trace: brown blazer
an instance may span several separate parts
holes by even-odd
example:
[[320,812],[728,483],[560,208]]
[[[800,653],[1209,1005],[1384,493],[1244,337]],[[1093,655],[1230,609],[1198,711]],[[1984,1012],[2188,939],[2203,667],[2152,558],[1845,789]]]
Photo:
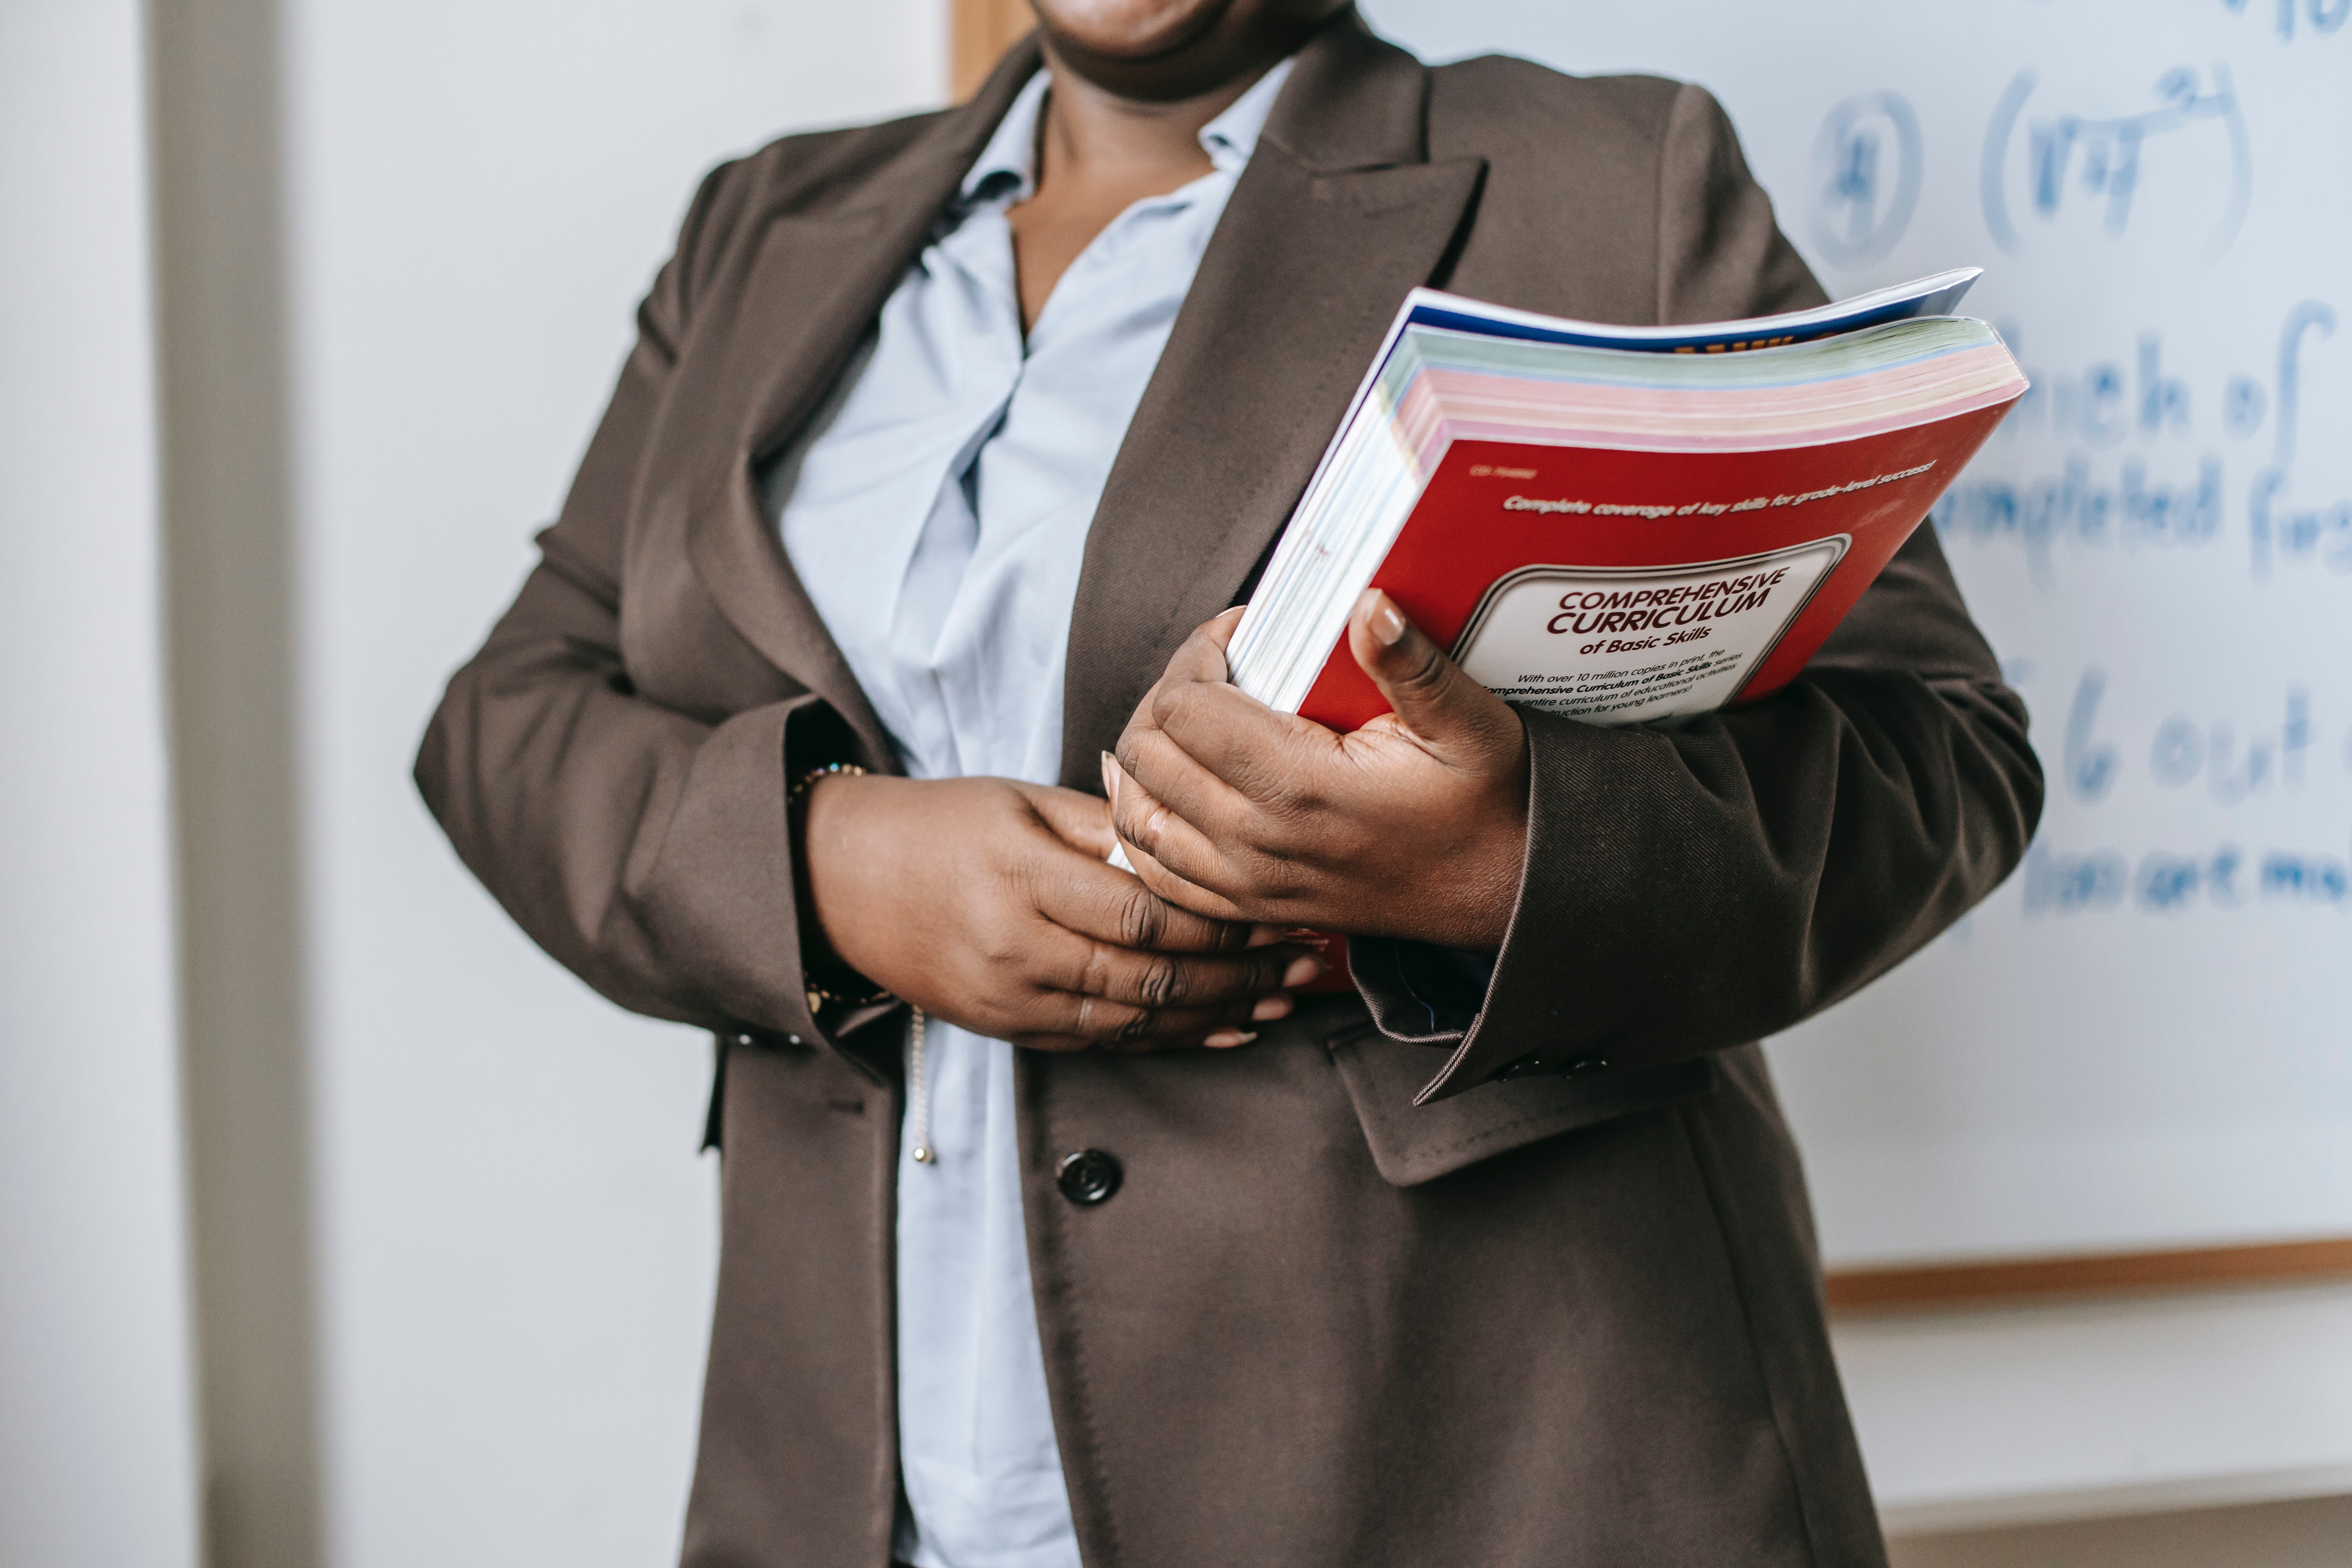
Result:
[[[1406,943],[1362,943],[1363,997],[1318,1000],[1238,1052],[1021,1057],[1017,1084],[1031,1258],[1054,1415],[1085,1560],[1101,1568],[1883,1563],[1883,1550],[1829,1351],[1803,1180],[1754,1045],[1884,973],[1991,889],[2020,859],[2042,798],[2025,721],[1924,528],[1794,686],[1748,708],[1673,727],[1602,731],[1531,712],[1532,805],[1527,872],[1491,990],[1447,1002]],[[891,1271],[900,1016],[812,1017],[799,964],[786,783],[817,761],[892,765],[887,741],[782,553],[753,475],[804,419],[872,321],[1037,56],[1024,44],[962,109],[776,143],[706,180],[640,316],[641,336],[538,567],[478,656],[455,677],[417,761],[417,783],[465,861],[541,945],[622,1006],[710,1026],[723,1041],[723,1257],[685,1562],[696,1568],[881,1567],[897,1496]],[[1240,596],[1303,487],[1402,294],[1423,282],[1541,311],[1636,323],[1738,317],[1820,299],[1706,94],[1654,78],[1574,79],[1507,58],[1426,68],[1347,13],[1305,48],[1210,247],[1109,480],[1087,544],[1069,646],[1064,782],[1097,790],[1097,761],[1188,629]],[[1115,1155],[1125,1184],[1098,1205],[1065,1199],[1055,1166],[1082,1148]]]

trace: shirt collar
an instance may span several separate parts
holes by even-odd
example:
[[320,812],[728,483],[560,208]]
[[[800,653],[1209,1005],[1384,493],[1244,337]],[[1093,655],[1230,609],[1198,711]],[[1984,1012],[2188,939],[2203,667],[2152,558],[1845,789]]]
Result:
[[[997,199],[1009,205],[1033,195],[1038,128],[1051,74],[1041,68],[1024,84],[964,179],[960,190],[961,204],[970,208]],[[1236,175],[1252,156],[1265,125],[1295,63],[1295,56],[1279,61],[1198,133],[1201,144],[1218,172]]]
[[1295,55],[1279,61],[1237,100],[1202,129],[1199,136],[1203,148],[1221,171],[1236,174],[1253,154],[1260,135],[1295,62]]

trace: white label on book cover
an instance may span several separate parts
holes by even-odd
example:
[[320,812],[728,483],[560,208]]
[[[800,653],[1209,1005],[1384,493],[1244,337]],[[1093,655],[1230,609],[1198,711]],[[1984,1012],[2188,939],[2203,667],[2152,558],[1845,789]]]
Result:
[[1454,657],[1465,672],[1506,699],[1600,725],[1621,725],[1709,710],[1730,701],[1752,677],[1844,553],[1850,537],[1839,535],[1753,556],[1685,565],[1625,569],[1533,564],[1500,578],[1487,590],[1455,647]]

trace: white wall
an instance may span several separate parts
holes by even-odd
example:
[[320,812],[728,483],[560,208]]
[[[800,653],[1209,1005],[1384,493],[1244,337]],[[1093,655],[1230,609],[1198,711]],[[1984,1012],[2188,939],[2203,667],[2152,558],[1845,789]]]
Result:
[[2049,1301],[1959,1312],[1911,1312],[1851,1319],[1833,1324],[1833,1338],[1882,1517],[1890,1530],[1908,1533],[2352,1492],[2352,1281],[2295,1287]]
[[413,750],[446,673],[472,650],[532,559],[528,535],[551,517],[630,338],[632,313],[704,168],[784,131],[931,107],[944,96],[944,8],[932,0],[827,5],[801,1],[428,0],[399,7],[289,0],[285,46],[299,753],[305,786],[322,1419],[330,1557],[343,1568],[657,1563],[674,1554],[690,1462],[715,1257],[715,1167],[697,1155],[709,1064],[706,1037],[620,1015],[537,953],[457,864],[406,781]]
[[14,0],[0,8],[0,338],[8,357],[0,382],[0,1566],[170,1568],[195,1561],[195,1479],[180,1173],[146,213],[146,121],[139,7],[131,0]]

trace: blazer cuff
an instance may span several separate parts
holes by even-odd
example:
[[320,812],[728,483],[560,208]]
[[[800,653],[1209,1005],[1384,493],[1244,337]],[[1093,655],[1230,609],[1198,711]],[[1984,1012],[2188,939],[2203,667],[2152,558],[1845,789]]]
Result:
[[1398,1041],[1451,1050],[1471,1028],[1491,989],[1497,960],[1486,954],[1444,948],[1406,939],[1349,936],[1347,950],[1349,973],[1381,1034]]
[[732,1021],[719,1036],[730,1049],[831,1045],[870,1078],[886,1082],[897,1065],[846,1039],[897,1009],[898,1004],[812,1009],[807,988],[789,798],[793,783],[812,769],[849,755],[838,738],[846,728],[818,698],[806,696],[740,714],[715,729],[700,749],[638,900],[648,927],[658,932],[672,971],[712,997]]
[[1448,1050],[1444,1064],[1412,1100],[1422,1106],[1491,1081],[1540,1075],[1597,1079],[1618,1070],[1609,1055],[1610,1032],[1579,1016],[1568,933],[1575,931],[1572,872],[1590,828],[1570,800],[1592,768],[1589,750],[1599,736],[1590,727],[1537,710],[1521,710],[1529,744],[1528,830],[1521,878],[1504,942],[1493,960],[1393,939],[1349,938],[1350,966],[1374,1021],[1390,1037]]

